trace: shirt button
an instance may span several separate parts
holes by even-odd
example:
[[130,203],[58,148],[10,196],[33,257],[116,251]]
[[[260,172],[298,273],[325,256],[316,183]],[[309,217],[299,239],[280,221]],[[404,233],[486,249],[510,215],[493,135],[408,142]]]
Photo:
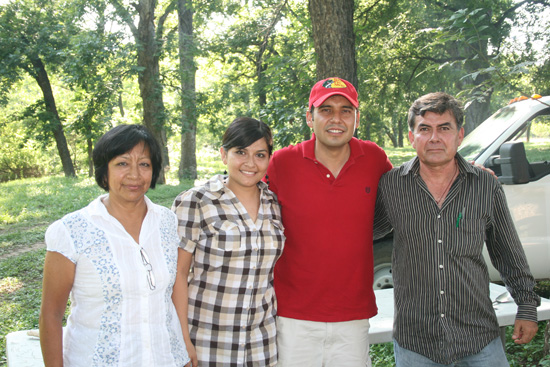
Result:
[[446,316],[443,314],[441,314],[441,318],[444,318]]
[[439,238],[438,243],[440,243],[441,245],[442,241],[441,238],[440,240]]
[[445,293],[442,289],[440,292],[441,296],[442,295]]
[[330,174],[327,174],[326,177],[329,178],[330,178]]
[[443,265],[439,265],[439,268],[442,269],[443,269]]
[[252,249],[255,251],[258,251],[258,248],[256,247]]
[[440,219],[441,217],[441,215],[438,215],[437,218]]

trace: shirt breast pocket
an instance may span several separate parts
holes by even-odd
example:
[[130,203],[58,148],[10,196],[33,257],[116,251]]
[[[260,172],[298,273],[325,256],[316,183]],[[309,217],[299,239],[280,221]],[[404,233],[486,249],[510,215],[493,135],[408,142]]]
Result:
[[459,227],[455,229],[458,231],[456,245],[450,246],[450,252],[458,256],[467,256],[476,257],[481,256],[485,240],[486,220],[482,218],[468,218],[460,220]]
[[236,223],[228,221],[216,221],[210,225],[206,234],[207,236],[205,246],[224,251],[231,251],[238,250],[244,246],[241,234],[241,230]]
[[266,221],[267,223],[267,231],[268,235],[265,239],[265,243],[267,248],[278,249],[282,250],[284,246],[284,242],[286,238],[284,234],[284,226],[280,220],[271,219]]

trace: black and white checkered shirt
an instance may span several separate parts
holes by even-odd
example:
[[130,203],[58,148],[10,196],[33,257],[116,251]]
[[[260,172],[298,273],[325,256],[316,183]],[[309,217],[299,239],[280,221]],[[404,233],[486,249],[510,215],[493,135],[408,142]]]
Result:
[[215,176],[203,186],[194,188],[179,195],[176,199],[172,208],[177,215],[179,224],[180,245],[184,250],[194,254],[189,283],[189,318],[190,336],[197,350],[200,366],[274,366],[277,360],[275,319],[276,303],[273,286],[273,270],[276,261],[282,253],[284,238],[280,210],[275,196],[263,182],[258,183],[261,193],[259,213],[255,224],[232,191],[224,186],[222,176]]

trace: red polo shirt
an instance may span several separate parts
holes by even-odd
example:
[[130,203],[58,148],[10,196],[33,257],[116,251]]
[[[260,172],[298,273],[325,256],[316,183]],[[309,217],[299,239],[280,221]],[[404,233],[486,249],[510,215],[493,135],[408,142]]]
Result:
[[276,151],[271,159],[268,170],[270,189],[276,193],[281,206],[286,238],[284,253],[276,264],[274,285],[278,303],[278,316],[297,319],[324,322],[338,322],[370,318],[377,314],[373,285],[373,220],[378,182],[382,174],[390,170],[392,166],[384,151],[374,143],[353,138],[350,142],[351,155],[336,179],[315,157],[314,151],[315,141],[314,137],[308,141]]

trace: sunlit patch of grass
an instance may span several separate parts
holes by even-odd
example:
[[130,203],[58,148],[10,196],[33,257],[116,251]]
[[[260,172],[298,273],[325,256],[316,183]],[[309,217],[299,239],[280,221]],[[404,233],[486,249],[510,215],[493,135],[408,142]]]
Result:
[[49,222],[60,218],[65,214],[78,209],[86,205],[102,191],[90,178],[68,178],[55,176],[18,180],[0,184],[0,205],[3,219],[0,226],[9,224],[40,221]]
[[23,284],[20,282],[18,278],[14,277],[8,277],[0,279],[0,294],[3,293],[11,293],[22,288]]
[[389,158],[394,167],[399,166],[415,157],[416,153],[414,149],[410,146],[395,148],[389,147],[384,147],[384,150]]

